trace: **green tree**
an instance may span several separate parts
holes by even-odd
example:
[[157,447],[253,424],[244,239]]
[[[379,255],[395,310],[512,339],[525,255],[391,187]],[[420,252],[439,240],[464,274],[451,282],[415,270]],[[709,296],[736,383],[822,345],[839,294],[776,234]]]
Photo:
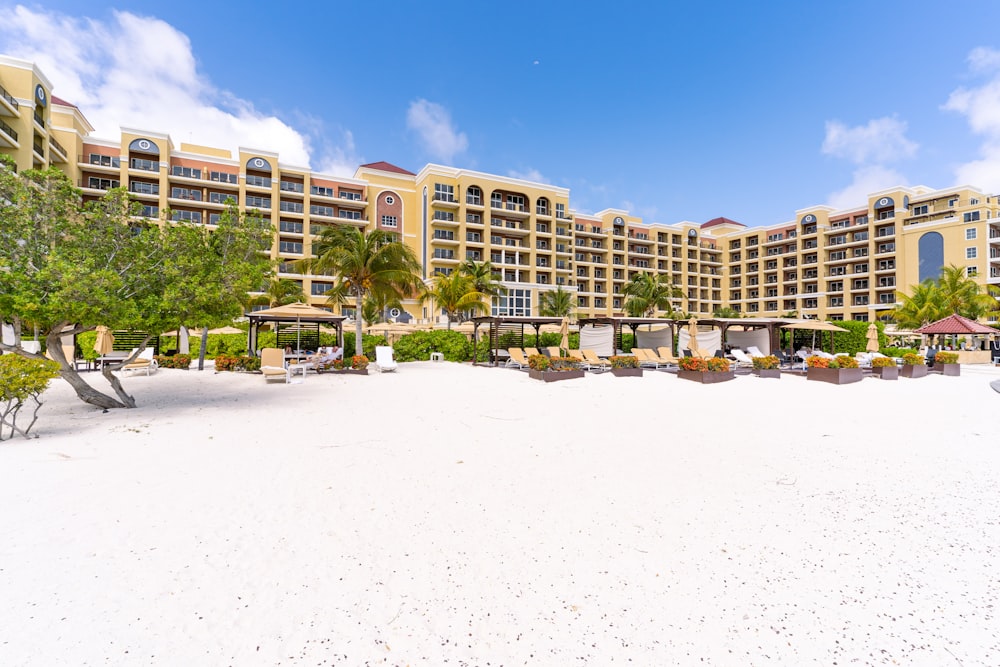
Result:
[[504,294],[508,291],[500,282],[501,274],[488,260],[480,262],[467,258],[459,267],[460,272],[472,279],[473,286],[476,291],[484,295],[489,300]]
[[897,291],[899,302],[889,314],[899,327],[903,329],[914,329],[946,316],[942,293],[934,279],[927,279],[914,286],[910,295]]
[[403,309],[399,298],[391,293],[385,293],[385,294],[371,295],[363,301],[361,317],[367,325],[377,324],[386,320],[386,312],[394,308]]
[[541,316],[546,317],[570,317],[575,309],[575,299],[573,293],[569,292],[560,285],[554,290],[550,290],[543,292],[539,295],[539,311]]
[[265,290],[262,294],[251,297],[246,301],[249,306],[266,306],[271,308],[296,302],[302,302],[306,301],[301,285],[295,280],[274,278],[269,281]]
[[716,309],[713,313],[713,317],[720,318],[741,318],[742,314],[738,311],[732,308],[726,307],[721,307]]
[[485,295],[475,289],[473,278],[458,271],[454,271],[450,274],[438,273],[433,277],[431,286],[427,288],[421,296],[421,303],[432,299],[437,307],[444,311],[448,319],[447,327],[450,331],[452,321],[461,320],[461,313],[468,311],[487,311],[488,307],[485,302]]
[[978,319],[997,308],[997,301],[973,279],[967,276],[964,267],[951,265],[943,268],[940,276],[937,281],[937,286],[941,293],[940,300],[946,316],[954,313],[973,320]]
[[656,275],[646,272],[640,272],[633,276],[621,292],[626,296],[625,309],[628,314],[633,317],[653,317],[657,310],[664,310],[668,315],[674,312],[673,303],[675,299],[683,298],[683,292],[673,284],[669,276],[665,274]]
[[314,274],[335,276],[337,292],[354,298],[356,314],[355,354],[362,355],[362,309],[364,299],[371,295],[377,298],[391,298],[402,299],[421,292],[420,263],[412,249],[397,240],[396,235],[380,230],[373,230],[366,234],[360,229],[350,226],[325,227],[313,245],[317,257],[300,260],[295,263],[298,270]]

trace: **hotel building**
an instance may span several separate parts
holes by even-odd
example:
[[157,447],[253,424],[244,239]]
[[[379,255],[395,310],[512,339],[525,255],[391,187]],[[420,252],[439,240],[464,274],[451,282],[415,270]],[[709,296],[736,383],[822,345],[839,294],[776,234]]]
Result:
[[[706,317],[722,307],[755,316],[779,316],[789,312],[822,319],[881,320],[896,302],[896,290],[905,291],[953,263],[981,283],[1000,284],[1000,201],[971,186],[934,190],[923,186],[894,188],[874,193],[848,210],[819,206],[799,210],[786,222],[753,228],[723,217],[704,222],[648,223],[624,210],[607,209],[591,215],[574,211],[567,188],[429,163],[415,173],[383,161],[359,166],[351,179],[282,163],[277,153],[246,147],[233,151],[184,143],[176,146],[167,134],[123,127],[116,139],[98,139],[79,108],[52,95],[52,84],[33,63],[0,56],[0,153],[13,157],[18,170],[54,166],[65,172],[89,200],[122,186],[141,204],[145,217],[213,225],[232,198],[242,211],[258,211],[275,229],[271,253],[281,277],[299,282],[312,303],[322,306],[332,278],[294,273],[291,262],[312,255],[312,241],[324,227],[342,225],[396,232],[420,257],[425,279],[455,270],[465,259],[492,261],[509,293],[492,305],[494,314],[537,314],[540,293],[561,286],[575,293],[580,317],[623,314],[625,283],[639,271],[668,275],[684,294],[675,307]],[[430,322],[439,316],[430,305],[411,301],[402,304],[411,318]]]

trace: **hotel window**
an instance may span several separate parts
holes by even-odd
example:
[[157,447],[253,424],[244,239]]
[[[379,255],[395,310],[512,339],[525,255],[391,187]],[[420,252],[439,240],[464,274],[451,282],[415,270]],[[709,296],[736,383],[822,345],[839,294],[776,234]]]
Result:
[[454,259],[454,251],[450,249],[434,249],[434,259]]
[[977,198],[971,198],[969,202],[971,206],[972,205],[978,205],[979,203],[979,199]]
[[395,216],[383,215],[381,221],[382,227],[389,227],[393,228],[397,227],[397,217]]
[[210,176],[209,180],[216,182],[236,184],[238,181],[237,174],[222,172],[211,171],[209,175]]
[[536,203],[536,215],[549,215],[549,204],[548,199],[543,197],[538,199]]
[[279,252],[294,254],[302,254],[303,250],[303,245],[301,242],[279,241]]
[[466,220],[467,223],[476,224],[482,224],[482,218],[480,214],[471,213],[467,213]]
[[439,183],[435,183],[435,188],[434,201],[455,202],[454,193],[454,186]]
[[948,207],[953,208],[958,204],[958,198],[956,197],[957,198],[952,198],[948,200]]
[[120,181],[112,179],[106,179],[94,177],[89,177],[89,188],[94,189],[108,190],[114,188],[120,187]]
[[491,207],[501,209],[503,208],[503,197],[502,193],[496,192],[491,194]]
[[965,236],[966,240],[975,240],[977,237],[977,230],[974,228],[969,228],[965,230]]
[[347,190],[341,189],[339,194],[339,198],[348,200],[353,201],[363,201],[363,196],[361,192]]
[[477,186],[471,186],[467,189],[466,200],[467,204],[478,206],[482,206],[483,201],[482,190]]
[[978,275],[978,268],[975,266],[967,266],[966,273],[967,277],[974,277]]
[[201,224],[202,218],[202,214],[199,212],[176,210],[172,212],[172,220],[177,221],[183,221]]
[[562,219],[566,218],[565,208],[565,204],[561,203],[556,203],[555,206],[556,217]]
[[311,186],[310,191],[311,195],[317,195],[327,197],[335,197],[334,188],[330,187],[318,186]]
[[173,166],[171,172],[173,176],[176,176],[194,179],[201,179],[202,170],[188,167]]
[[248,208],[271,209],[271,198],[247,195],[246,198],[246,205]]
[[531,316],[531,290],[523,289],[509,289],[507,293],[495,299],[492,308],[492,314],[495,316]]
[[271,188],[271,179],[268,177],[264,177],[253,175],[247,175],[245,180],[247,185],[258,187]]
[[969,222],[976,221],[980,220],[980,211],[974,211],[972,212],[968,212],[963,215],[963,222]]
[[310,215],[318,215],[328,217],[334,217],[334,208],[330,206],[310,205]]
[[917,215],[924,215],[928,213],[928,205],[924,204],[926,205],[914,206],[912,209],[912,215],[916,216]]
[[333,284],[329,283],[313,282],[311,285],[311,294],[315,296],[321,296],[326,294],[326,292],[333,288]]
[[966,250],[966,259],[973,259],[977,258],[977,247],[968,247]]
[[345,219],[358,220],[362,219],[360,211],[354,211],[346,209],[340,209],[339,212],[338,217]]

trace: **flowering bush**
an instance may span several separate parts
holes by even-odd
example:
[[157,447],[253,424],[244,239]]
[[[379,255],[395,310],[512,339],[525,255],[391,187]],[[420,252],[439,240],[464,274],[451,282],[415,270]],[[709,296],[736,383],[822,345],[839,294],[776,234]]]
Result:
[[708,365],[706,360],[698,357],[690,357],[687,356],[679,358],[678,365],[681,370],[704,372],[708,370]]
[[958,363],[958,354],[954,352],[940,351],[935,354],[935,365],[940,364],[954,364]]
[[807,366],[811,368],[827,368],[831,367],[830,360],[823,357],[817,356],[809,356],[806,360]]
[[766,369],[775,369],[779,368],[780,362],[776,356],[772,355],[766,356],[756,356],[752,357],[753,368],[757,370]]
[[714,372],[728,372],[730,369],[730,359],[719,357],[711,357],[706,360],[708,370]]
[[894,358],[888,357],[876,357],[872,359],[872,367],[875,368],[896,367],[896,362]]
[[538,355],[532,355],[528,357],[529,368],[538,371],[545,371],[550,369],[551,365],[549,357],[540,354]]
[[908,353],[903,355],[903,361],[904,365],[910,366],[914,366],[925,365],[925,359],[921,355],[913,353]]
[[[250,372],[260,370],[260,358],[247,355],[235,356],[222,353],[215,356],[214,367],[216,371],[241,371]],[[187,368],[190,364],[191,359],[188,356],[187,365],[182,367]],[[175,355],[174,359],[185,355]]]
[[189,369],[192,359],[191,355],[179,354],[170,356],[162,355],[158,355],[154,357],[159,367],[162,368]]
[[332,366],[335,370],[343,370],[345,367],[345,361],[342,359],[337,359],[333,361]]
[[629,355],[623,355],[619,356],[613,356],[609,357],[612,368],[638,368],[640,365],[637,357]]
[[859,364],[856,358],[845,355],[838,355],[834,361],[837,365],[834,367],[841,368],[858,368]]
[[533,355],[528,357],[529,367],[534,370],[541,371],[549,371],[558,372],[576,370],[578,361],[570,357],[548,357],[544,355]]
[[366,369],[369,364],[369,360],[367,356],[363,355],[355,355],[351,357],[351,367],[355,369],[362,370]]

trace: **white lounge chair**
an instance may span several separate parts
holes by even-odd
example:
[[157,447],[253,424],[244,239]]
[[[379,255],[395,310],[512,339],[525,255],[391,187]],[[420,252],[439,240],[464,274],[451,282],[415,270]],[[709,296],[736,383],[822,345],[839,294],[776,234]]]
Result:
[[[145,371],[147,376],[158,369],[158,364],[154,358],[153,352],[153,348],[145,347],[133,361],[123,366],[122,371],[131,373]],[[135,354],[137,348],[133,348],[132,352],[129,355],[130,357]]]
[[736,365],[742,367],[746,367],[753,368],[753,363],[752,358],[749,356],[742,350],[738,348],[735,348],[730,351],[736,361]]
[[748,346],[746,351],[751,358],[756,356],[760,357],[767,356],[756,346]]
[[389,346],[376,346],[375,350],[376,354],[376,365],[378,368],[380,373],[383,372],[395,371],[397,367],[397,364],[393,358],[393,348]]
[[261,371],[264,376],[266,382],[276,379],[282,379],[288,384],[291,379],[291,375],[284,363],[284,354],[282,350],[278,348],[265,348],[261,350]]

